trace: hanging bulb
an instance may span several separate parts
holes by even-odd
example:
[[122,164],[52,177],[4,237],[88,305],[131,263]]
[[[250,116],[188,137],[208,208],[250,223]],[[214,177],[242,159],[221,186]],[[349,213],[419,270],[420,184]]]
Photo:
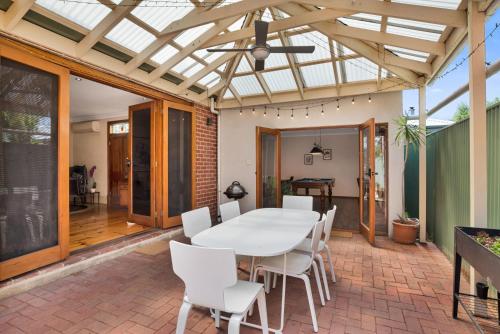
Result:
[[369,96],[368,102],[371,103],[372,101],[371,96]]
[[355,100],[353,96],[352,101],[353,106],[355,104]]
[[308,107],[306,107],[306,116],[304,117],[309,118],[309,114]]
[[321,104],[321,109],[322,107],[321,114],[323,117],[324,115],[324,106],[325,105]]
[[294,110],[292,107],[291,112],[291,119],[294,119]]
[[339,99],[337,99],[337,106],[336,110],[339,111],[340,109]]
[[280,110],[278,107],[277,112],[277,116],[278,120],[280,117],[280,112],[279,114]]
[[239,115],[242,116],[243,112],[241,107],[240,110]]
[[255,108],[252,109],[252,114],[255,114]]
[[267,106],[264,106],[264,114],[263,114],[265,118],[267,115]]

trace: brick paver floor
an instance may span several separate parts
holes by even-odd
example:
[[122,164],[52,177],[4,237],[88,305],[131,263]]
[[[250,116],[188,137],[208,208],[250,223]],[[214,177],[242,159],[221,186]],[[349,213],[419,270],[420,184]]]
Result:
[[[358,234],[351,238],[334,237],[331,241],[338,282],[330,285],[332,299],[325,307],[320,307],[317,291],[313,290],[321,333],[474,333],[472,326],[465,320],[452,320],[451,313],[452,266],[442,253],[432,244],[425,246],[405,246],[396,244],[384,238],[378,238],[377,248],[372,247]],[[170,251],[165,251],[156,255],[135,252],[9,298],[0,300],[0,333],[172,333],[175,329],[177,315],[183,294],[183,283],[172,273]],[[306,296],[302,281],[290,278],[287,291],[285,333],[311,333],[312,329]],[[224,333],[228,325],[225,321],[220,331],[215,328],[207,310],[195,309],[191,314],[188,324],[188,333]],[[276,288],[267,297],[268,309],[271,325],[278,326],[281,292],[281,288]],[[241,333],[259,332],[246,328],[242,328]]]

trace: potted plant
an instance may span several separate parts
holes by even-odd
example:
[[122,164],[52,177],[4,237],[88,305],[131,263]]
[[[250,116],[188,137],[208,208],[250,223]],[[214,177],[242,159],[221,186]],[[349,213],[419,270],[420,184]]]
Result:
[[393,220],[393,240],[400,243],[409,244],[415,243],[419,226],[419,220],[416,218],[409,218],[406,211],[405,194],[405,182],[404,178],[407,160],[410,146],[418,147],[422,142],[426,133],[425,128],[417,125],[409,124],[407,116],[402,116],[395,120],[396,130],[395,141],[396,145],[403,147],[404,162],[402,176],[402,202],[403,214],[397,216],[399,217]]
[[91,182],[90,182],[92,186],[91,187],[90,192],[95,194],[97,185],[94,178],[96,168],[95,164],[89,171],[89,175]]

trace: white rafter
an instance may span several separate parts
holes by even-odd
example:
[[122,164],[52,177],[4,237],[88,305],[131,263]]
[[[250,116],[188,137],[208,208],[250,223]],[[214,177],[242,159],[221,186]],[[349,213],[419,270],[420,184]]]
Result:
[[22,18],[33,5],[36,0],[18,0],[11,4],[11,5],[7,11],[4,15],[4,19],[3,30],[9,31],[13,29],[19,22]]

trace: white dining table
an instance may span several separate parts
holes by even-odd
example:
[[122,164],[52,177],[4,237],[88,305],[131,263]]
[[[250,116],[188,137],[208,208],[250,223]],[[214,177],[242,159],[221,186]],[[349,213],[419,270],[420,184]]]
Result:
[[[282,333],[284,326],[284,321],[286,281],[286,254],[296,248],[309,234],[320,217],[319,213],[313,211],[275,208],[264,208],[250,211],[199,233],[191,239],[193,245],[216,248],[232,248],[237,255],[249,256],[253,259],[257,257],[266,257],[284,255],[281,315],[280,329],[268,329],[273,332]],[[256,324],[245,322],[241,324],[256,328],[261,328]]]

